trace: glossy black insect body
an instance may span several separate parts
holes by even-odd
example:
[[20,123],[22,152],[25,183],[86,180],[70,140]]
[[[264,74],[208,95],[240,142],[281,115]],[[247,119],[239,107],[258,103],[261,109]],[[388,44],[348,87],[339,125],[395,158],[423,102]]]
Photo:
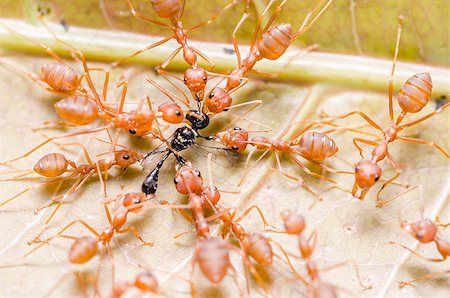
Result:
[[209,124],[209,116],[208,116],[204,113],[198,110],[192,110],[188,111],[185,117],[191,124],[194,130],[200,130],[206,128]]
[[141,187],[142,192],[147,195],[151,194],[155,194],[158,186],[159,172],[163,165],[165,161],[169,156],[172,152],[173,151],[167,151],[166,155],[161,159],[153,170],[148,174],[143,183]]
[[173,139],[171,141],[170,145],[174,151],[181,151],[186,149],[190,146],[194,144],[196,139],[197,135],[196,131],[186,126],[184,126],[179,128],[175,131]]

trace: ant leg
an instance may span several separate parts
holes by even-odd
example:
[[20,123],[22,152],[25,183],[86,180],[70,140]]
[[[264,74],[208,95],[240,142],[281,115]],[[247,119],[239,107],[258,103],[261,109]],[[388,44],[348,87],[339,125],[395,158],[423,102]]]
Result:
[[260,208],[256,205],[252,205],[246,210],[245,211],[242,215],[237,218],[236,218],[235,222],[237,223],[241,221],[244,218],[254,209],[257,211],[260,217],[263,222],[264,226],[265,227],[269,226],[276,229],[277,228],[269,224],[268,223],[263,214]]
[[293,40],[292,41],[296,39],[301,35],[309,30],[310,28],[317,20],[326,10],[333,1],[334,0],[329,0],[325,5],[314,18],[308,25],[306,25],[307,21],[315,9],[314,9],[306,16],[303,24],[299,30],[293,36],[291,40]]
[[80,146],[82,149],[85,157],[89,165],[93,165],[93,163],[90,157],[86,147],[85,145],[79,142],[66,143],[62,143],[52,142],[58,145],[59,147],[63,149],[66,146],[71,146],[75,145],[76,146]]
[[[239,181],[237,185],[239,187],[241,186],[247,177],[250,172],[256,165],[270,150],[268,149],[263,153],[261,155],[250,168],[248,168],[246,172],[245,172],[243,176]],[[247,165],[247,160],[246,163]]]
[[316,178],[330,182],[337,185],[339,184],[335,181],[329,178],[323,176],[314,172],[313,172],[306,167],[297,157],[292,155],[293,154],[289,154],[289,155],[294,161],[296,163],[300,166],[305,173]]
[[159,46],[165,43],[174,38],[173,36],[168,36],[170,37],[165,38],[146,47],[135,52],[129,56],[126,57],[112,63],[111,64],[112,67],[116,67],[118,66],[125,61],[131,59],[131,58],[136,56],[151,49]]
[[148,18],[144,16],[135,10],[131,2],[131,0],[127,0],[128,4],[128,7],[130,11],[133,16],[152,23],[162,27],[169,28],[170,28],[170,26],[162,22]]
[[238,30],[242,25],[243,23],[250,14],[249,14],[246,12],[244,12],[244,13],[240,20],[236,26],[233,32],[232,37],[232,42],[236,56],[237,60],[237,68],[240,68],[242,64],[241,63],[241,56],[238,44],[236,38],[236,34]]
[[376,207],[378,208],[389,203],[393,201],[391,198],[391,200],[383,201],[380,197],[380,195],[384,188],[394,180],[400,175],[402,171],[401,170],[398,166],[397,163],[391,154],[387,153],[387,156],[392,165],[396,172],[396,174],[392,177],[385,181],[380,189],[377,194],[377,202]]
[[105,77],[103,85],[103,101],[106,101],[107,99],[107,93],[109,82],[110,73],[109,71],[102,68],[89,68],[90,71],[100,71],[105,73]]
[[232,2],[227,5],[217,13],[210,17],[210,19],[196,25],[194,25],[185,29],[187,33],[201,28],[210,24],[214,21],[222,14],[227,10],[237,4],[237,2],[238,1],[234,0]]
[[360,116],[365,120],[372,126],[376,129],[383,133],[384,133],[383,129],[374,121],[368,116],[364,113],[359,111],[353,111],[342,115],[336,116],[331,116],[325,112],[321,111],[320,114],[322,116],[330,118],[330,120],[341,119],[343,119],[356,114]]
[[[186,106],[189,107],[189,99],[186,97],[185,96],[186,101],[183,101],[183,99],[174,94],[147,76],[145,76],[146,80],[151,84],[157,89],[168,97],[171,101],[175,103],[176,101],[177,100],[182,103]],[[177,89],[183,93],[178,87]],[[162,71],[166,72],[163,70],[162,70]]]
[[393,80],[399,49],[400,40],[402,29],[402,22],[403,18],[404,17],[400,16],[398,18],[397,37],[393,63],[391,72],[389,80],[389,110],[390,120],[392,121],[394,120],[393,101],[392,96],[393,98]]
[[23,256],[25,257],[29,255],[41,247],[47,244],[52,240],[55,238],[60,237],[75,239],[79,239],[76,237],[63,235],[64,232],[69,228],[74,225],[78,223],[83,225],[85,227],[93,234],[98,238],[100,238],[100,234],[92,227],[89,224],[82,220],[78,219],[71,222],[64,227],[56,234],[55,235],[43,240],[36,238],[29,242],[31,243],[37,243],[39,242],[40,244],[32,250]]
[[[184,81],[171,73],[164,70],[160,68],[159,68],[156,70],[159,75],[160,75],[171,85],[181,93],[185,100],[184,101],[179,97],[177,95],[178,100],[188,107],[190,107],[190,101],[188,97],[185,94],[176,84],[171,81],[168,77],[171,77],[180,81],[182,82]],[[159,83],[158,86],[160,86]]]
[[135,237],[141,241],[145,246],[152,246],[154,245],[154,241],[145,241],[141,236],[137,228],[133,225],[129,225],[126,229],[123,229],[117,230],[117,233],[126,233],[131,231]]
[[[271,0],[267,5],[266,7],[258,19],[258,20],[252,39],[251,38],[250,48],[254,48],[253,47],[256,41],[259,31],[261,27],[262,21],[269,9],[275,1],[276,0]],[[271,18],[266,26],[262,31],[264,33],[269,27],[273,22],[275,18],[274,16],[278,15],[282,7],[286,1],[287,0],[284,0],[277,8],[276,10],[271,17]]]
[[184,47],[180,46],[161,64],[161,68],[164,69],[168,66],[168,65],[176,56],[183,48]]
[[431,141],[428,141],[420,139],[412,138],[397,136],[396,139],[403,140],[403,141],[412,143],[419,144],[428,145],[433,147],[437,149],[448,158],[450,157],[449,153],[446,152],[443,148]]
[[210,69],[214,69],[215,68],[215,64],[207,55],[203,53],[199,50],[195,48],[192,49],[202,58],[207,62],[210,64]]
[[413,279],[409,281],[403,281],[399,282],[399,287],[402,288],[408,285],[411,285],[416,282],[426,280],[440,277],[444,275],[450,274],[450,270],[445,270],[447,271],[438,272],[424,275],[417,278]]
[[402,248],[407,250],[416,256],[422,259],[433,262],[442,262],[446,260],[446,257],[444,257],[441,259],[433,259],[427,258],[423,256],[409,248],[399,243],[392,241],[390,241],[389,244],[396,245],[402,247]]
[[323,272],[331,270],[337,268],[347,265],[349,265],[353,267],[355,271],[355,275],[357,279],[359,284],[364,290],[368,290],[372,288],[372,284],[366,285],[362,280],[361,275],[359,271],[358,267],[356,263],[352,261],[346,260],[347,261],[343,261],[321,269],[320,271]]
[[63,177],[49,181],[45,182],[35,185],[29,187],[21,191],[12,197],[0,203],[0,207],[1,207],[10,202],[14,200],[23,194],[31,190],[44,186],[49,185],[54,183],[63,181],[73,177],[69,176],[67,177]]
[[[123,111],[123,107],[125,103],[125,100],[127,92],[128,86],[128,82],[124,80],[125,81],[121,81],[117,86],[117,88],[123,87],[122,88],[121,96],[120,98],[119,105],[117,111],[117,115],[121,114]],[[141,103],[140,104],[141,106]]]
[[426,115],[416,120],[400,126],[398,127],[398,131],[400,131],[407,127],[413,126],[419,123],[440,113],[450,106],[450,102],[447,102],[447,103],[443,105],[438,109],[433,112]]
[[[270,238],[270,242],[271,242],[278,246],[278,247],[284,256],[286,260],[286,262],[288,266],[292,271],[292,272],[301,282],[307,286],[311,284],[310,283],[306,281],[306,279],[299,273],[297,271],[294,267],[289,257],[289,253],[282,247],[282,245],[275,241],[271,239]],[[281,257],[275,254],[275,256],[279,258],[281,261]],[[286,232],[281,232],[284,233]]]
[[323,199],[320,195],[305,182],[303,178],[300,177],[296,177],[288,173],[284,172],[280,172],[280,170],[278,169],[271,168],[272,170],[277,171],[284,176],[299,183],[303,188],[315,196],[318,201],[322,201]]
[[26,157],[41,147],[56,139],[58,139],[75,136],[78,135],[87,134],[97,132],[104,130],[108,128],[108,126],[104,126],[104,127],[97,128],[80,131],[73,133],[63,134],[53,137],[48,138],[48,139],[40,144],[21,156],[18,157],[4,162],[0,162],[0,165],[4,165],[9,163]]
[[33,170],[13,170],[11,171],[5,171],[0,174],[4,175],[13,174],[21,173],[21,174],[8,178],[0,179],[0,182],[9,181],[13,181],[30,175],[36,172]]
[[374,141],[369,140],[360,138],[354,138],[353,141],[354,146],[357,148],[362,159],[363,157],[364,159],[363,153],[366,150],[364,150],[359,146],[357,142],[358,142],[374,146],[376,146],[379,144]]
[[436,216],[435,220],[436,224],[444,229],[446,229],[449,225],[450,227],[450,222],[445,224],[440,223],[439,216]]

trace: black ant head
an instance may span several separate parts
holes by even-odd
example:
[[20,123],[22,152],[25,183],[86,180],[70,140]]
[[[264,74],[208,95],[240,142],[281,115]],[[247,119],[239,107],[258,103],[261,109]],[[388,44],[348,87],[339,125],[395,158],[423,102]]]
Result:
[[200,130],[206,128],[209,124],[209,116],[208,116],[204,113],[203,113],[198,110],[191,110],[186,113],[186,120],[189,121],[192,126],[195,130]]

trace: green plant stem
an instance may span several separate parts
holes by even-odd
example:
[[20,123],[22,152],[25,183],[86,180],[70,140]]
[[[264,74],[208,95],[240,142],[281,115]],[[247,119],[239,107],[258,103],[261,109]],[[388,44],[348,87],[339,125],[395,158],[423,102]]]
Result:
[[[293,58],[299,51],[295,49],[291,49],[282,57],[275,61],[262,60],[257,63],[257,70],[269,73],[275,73],[281,70],[283,66],[292,60],[277,79],[304,82],[325,82],[367,89],[381,90],[387,93],[389,76],[393,61],[366,57],[320,53],[306,53]],[[106,62],[116,61],[128,56],[135,51],[162,39],[162,37],[148,36],[122,32],[88,29],[71,27],[68,32],[63,31],[60,25],[50,25],[57,36],[85,54],[88,59]],[[22,21],[0,19],[1,24],[11,28],[20,35],[11,33],[5,26],[0,26],[0,47],[10,50],[34,54],[44,53],[41,48],[23,37],[24,36],[40,43],[47,45],[60,55],[68,56],[69,52],[62,43],[57,42],[44,26],[35,27]],[[450,90],[449,78],[450,74],[449,68],[418,64],[399,62],[396,69],[394,81],[394,90],[399,90],[405,81],[414,74],[422,72],[430,72],[433,80],[433,95],[438,96],[448,94]],[[200,49],[216,63],[215,72],[228,72],[236,67],[236,59],[234,54],[230,54],[223,49],[232,49],[231,45],[227,44],[196,42],[192,42],[193,46]],[[165,44],[157,47],[135,57],[130,62],[152,67],[157,66],[173,52],[178,46],[173,40]],[[169,65],[168,70],[183,71],[188,66],[179,54]],[[242,55],[248,54],[248,46],[240,47]]]

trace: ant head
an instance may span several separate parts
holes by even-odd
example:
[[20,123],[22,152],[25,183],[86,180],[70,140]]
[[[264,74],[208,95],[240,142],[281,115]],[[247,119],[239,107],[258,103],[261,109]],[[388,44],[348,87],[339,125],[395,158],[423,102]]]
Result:
[[305,228],[306,225],[303,216],[301,215],[297,212],[293,212],[289,210],[288,210],[281,212],[281,217],[284,223],[284,225],[285,229],[288,234],[298,234],[302,232]]
[[158,281],[154,275],[152,273],[148,271],[144,271],[137,276],[135,281],[134,284],[137,288],[146,293],[152,292],[153,293],[157,293],[158,289]]
[[361,160],[358,164],[355,169],[355,176],[356,182],[359,187],[363,189],[368,189],[374,185],[378,181],[381,176],[382,172],[381,168],[377,164],[367,160]]
[[206,128],[209,124],[209,116],[208,116],[204,113],[203,113],[198,110],[189,110],[186,115],[186,120],[189,121],[192,126],[195,130],[200,130]]
[[184,119],[183,111],[179,105],[173,102],[168,102],[161,104],[158,108],[158,112],[162,113],[162,117],[164,121],[169,123],[176,124],[182,123]]
[[177,17],[180,12],[181,8],[180,1],[178,0],[167,0],[163,1],[159,0],[150,0],[153,9],[158,16],[159,17],[168,19]]
[[202,193],[203,203],[203,208],[212,208],[219,202],[220,198],[220,193],[216,187],[214,186],[208,186],[206,187],[205,187]]
[[146,109],[142,110],[132,110],[129,114],[120,125],[120,126],[126,130],[131,134],[137,136],[144,136],[148,134],[152,131],[153,126],[153,122],[155,119],[155,113],[151,110]]
[[114,157],[117,165],[121,167],[125,167],[129,166],[133,164],[140,159],[140,155],[135,151],[131,149],[122,149],[124,150],[119,150],[114,152]]
[[185,84],[191,92],[194,97],[195,97],[197,101],[203,101],[204,91],[207,81],[207,75],[206,71],[202,68],[196,67],[193,68],[189,68],[185,71],[184,76],[184,82]]
[[131,212],[135,212],[141,209],[143,206],[142,204],[147,200],[147,196],[141,192],[137,193],[138,192],[131,192],[133,193],[129,193],[125,194],[122,204],[127,210]]
[[209,94],[205,100],[204,104],[204,108],[205,108],[210,112],[217,114],[227,110],[227,109],[231,104],[232,103],[232,99],[230,95],[224,89],[220,87],[215,87]]
[[222,140],[223,144],[228,148],[236,152],[241,152],[245,150],[248,144],[248,132],[245,130],[238,127],[233,128],[221,133],[218,133],[218,137]]
[[203,180],[200,172],[194,169],[189,163],[180,167],[178,167],[176,175],[174,181],[177,191],[182,194],[202,193],[203,189]]
[[422,220],[410,223],[406,222],[402,223],[401,226],[415,238],[419,241],[423,243],[427,243],[432,241],[435,239],[437,232],[437,227],[431,220],[427,219]]
[[96,255],[98,251],[98,242],[96,238],[88,236],[84,237],[79,237],[72,245],[69,251],[69,259],[71,263],[80,264],[86,263]]

